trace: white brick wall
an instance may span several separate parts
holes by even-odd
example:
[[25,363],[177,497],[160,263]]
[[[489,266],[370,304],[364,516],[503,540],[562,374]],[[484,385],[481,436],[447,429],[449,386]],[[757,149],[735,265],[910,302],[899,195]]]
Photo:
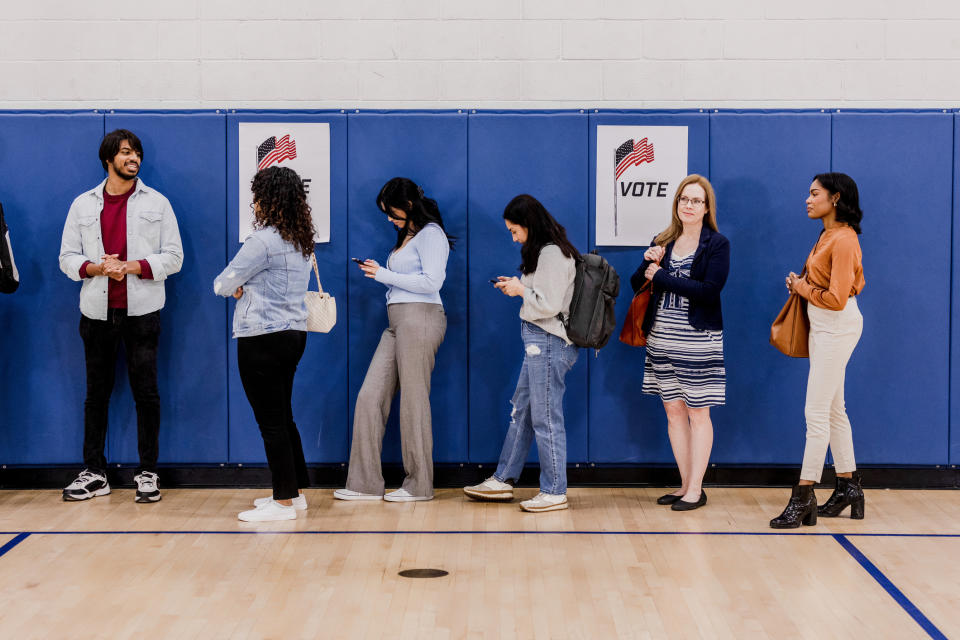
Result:
[[285,0],[170,0],[148,3],[125,0],[0,0],[0,108],[280,107],[303,108],[443,108],[458,107],[521,108],[874,107],[960,107],[960,3],[956,0],[681,0]]

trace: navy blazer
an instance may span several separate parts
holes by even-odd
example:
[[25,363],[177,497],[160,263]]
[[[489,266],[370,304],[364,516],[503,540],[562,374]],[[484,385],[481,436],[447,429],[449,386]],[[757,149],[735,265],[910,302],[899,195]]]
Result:
[[[667,268],[660,269],[654,276],[650,302],[641,327],[647,336],[651,331],[662,295],[666,291],[681,295],[689,299],[689,323],[696,330],[719,330],[723,329],[720,293],[729,274],[730,245],[726,237],[704,225],[702,229],[698,246],[695,252],[689,278],[672,277]],[[644,260],[630,280],[635,293],[645,281],[644,274],[651,261]],[[671,242],[665,248],[665,254],[660,264],[668,267],[675,242]]]

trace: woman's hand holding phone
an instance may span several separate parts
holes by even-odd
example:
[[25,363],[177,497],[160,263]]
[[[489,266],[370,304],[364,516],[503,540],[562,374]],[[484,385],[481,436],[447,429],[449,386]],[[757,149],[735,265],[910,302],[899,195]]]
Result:
[[380,266],[375,260],[367,259],[362,260],[357,258],[350,258],[354,261],[357,262],[359,267],[364,273],[365,277],[371,278],[375,278],[376,274],[380,267]]

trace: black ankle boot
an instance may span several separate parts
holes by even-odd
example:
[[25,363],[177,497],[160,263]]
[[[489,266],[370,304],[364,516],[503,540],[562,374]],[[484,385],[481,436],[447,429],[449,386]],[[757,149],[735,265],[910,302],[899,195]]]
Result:
[[779,529],[788,528],[798,528],[801,523],[808,526],[815,525],[817,520],[817,504],[812,485],[794,485],[792,489],[792,495],[786,507],[780,516],[770,521],[770,527]]
[[855,519],[864,519],[864,496],[861,484],[862,478],[860,471],[854,471],[852,478],[837,477],[835,490],[826,503],[818,508],[818,515],[825,517],[837,517],[849,505],[851,509],[850,518]]

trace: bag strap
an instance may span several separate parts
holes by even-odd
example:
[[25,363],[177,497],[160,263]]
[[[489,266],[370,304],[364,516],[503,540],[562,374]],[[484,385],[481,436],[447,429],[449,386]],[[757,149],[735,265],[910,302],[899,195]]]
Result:
[[319,275],[318,267],[315,254],[311,254],[311,262],[313,271],[315,275],[317,284],[319,292],[323,294],[322,284],[321,286]]

